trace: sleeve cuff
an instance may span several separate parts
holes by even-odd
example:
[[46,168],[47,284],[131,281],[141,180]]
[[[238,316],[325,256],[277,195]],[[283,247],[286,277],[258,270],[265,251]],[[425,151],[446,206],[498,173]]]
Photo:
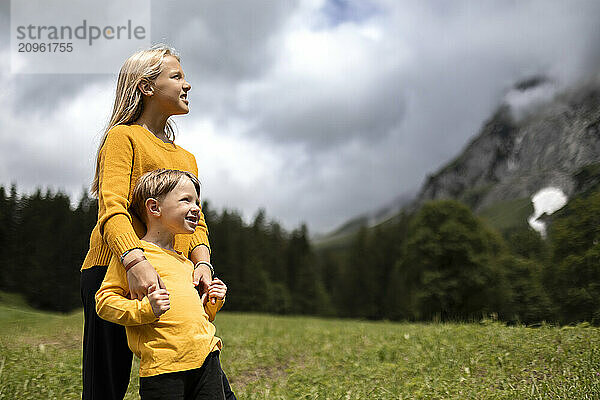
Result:
[[193,234],[190,243],[189,252],[188,256],[192,253],[195,248],[202,245],[207,247],[209,251],[209,255],[211,251],[207,235],[203,233],[199,233],[201,234]]
[[205,310],[208,316],[210,321],[214,320],[215,317],[217,312],[223,307],[225,301],[225,297],[224,299],[217,299],[216,303],[214,304],[213,304],[209,301],[205,306]]
[[129,232],[118,236],[114,238],[112,243],[111,250],[115,255],[119,256],[129,250],[136,248],[143,248],[142,244],[138,236],[133,232]]
[[140,302],[140,306],[141,324],[148,324],[157,321],[159,318],[155,316],[155,315],[149,302],[148,297],[144,297]]

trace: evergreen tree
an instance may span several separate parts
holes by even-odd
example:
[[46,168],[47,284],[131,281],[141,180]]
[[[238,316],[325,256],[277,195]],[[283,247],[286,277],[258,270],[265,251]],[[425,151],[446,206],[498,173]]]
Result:
[[499,260],[502,265],[502,270],[506,272],[507,291],[507,295],[504,302],[499,310],[503,319],[530,324],[542,321],[551,321],[555,320],[555,311],[547,291],[543,283],[543,277],[545,266],[538,260],[524,258],[510,254],[506,254]]
[[12,216],[8,214],[9,212],[8,201],[8,197],[3,186],[0,186],[0,289],[6,289],[8,284],[6,280],[8,279],[7,260],[9,255],[6,246],[10,236],[9,228],[11,224]]
[[[18,284],[30,304],[39,308],[66,311],[70,310],[80,305],[78,293],[79,283],[78,264],[74,257],[73,242],[78,231],[74,229],[74,220],[69,199],[66,195],[59,193],[55,195],[49,191],[43,196],[39,190],[32,195],[24,199],[21,210],[21,217],[18,233],[21,265],[28,274],[22,274]],[[81,249],[77,249],[78,256],[81,257]]]
[[366,317],[373,312],[365,300],[369,296],[368,291],[372,289],[366,287],[366,282],[370,280],[370,264],[371,260],[368,249],[367,227],[362,226],[356,235],[348,252],[339,282],[341,286],[341,294],[338,305],[341,315],[349,317]]
[[3,200],[0,206],[0,236],[0,255],[1,253],[0,270],[1,273],[0,284],[3,289],[10,291],[18,291],[18,277],[22,271],[18,265],[17,243],[15,236],[17,232],[18,214],[18,202],[19,202],[16,185],[12,185],[10,191],[10,195],[6,196],[2,187]]
[[545,262],[549,261],[549,249],[547,244],[538,232],[534,231],[530,226],[523,226],[506,232],[506,242],[512,254],[527,259]]
[[292,300],[292,309],[294,313],[307,314],[319,314],[326,315],[331,313],[331,308],[330,299],[325,289],[321,275],[314,255],[308,240],[308,233],[306,225],[303,224],[300,228],[292,232],[291,238],[288,243],[287,256],[287,263],[288,285],[290,289]]
[[401,268],[405,270],[396,272],[406,277],[405,285],[411,298],[408,302],[414,309],[410,310],[413,318],[422,319],[439,318],[443,320],[457,318],[462,319],[474,317],[478,318],[487,313],[494,312],[505,301],[502,297],[506,295],[503,272],[497,261],[502,252],[502,239],[489,229],[464,205],[455,201],[434,201],[425,204],[416,215],[410,225],[404,251],[405,256]]
[[554,219],[549,230],[549,239],[551,243],[552,255],[552,263],[546,275],[546,284],[553,296],[553,300],[560,313],[561,321],[568,323],[582,321],[589,321],[596,324],[600,323],[600,192],[595,192],[584,198],[577,198],[571,201],[567,205]]

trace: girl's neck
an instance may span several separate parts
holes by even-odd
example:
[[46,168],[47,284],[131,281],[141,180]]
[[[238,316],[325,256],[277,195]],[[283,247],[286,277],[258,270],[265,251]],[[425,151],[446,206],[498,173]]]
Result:
[[142,112],[142,114],[134,123],[143,127],[152,133],[158,138],[164,142],[171,143],[171,140],[169,140],[165,132],[165,128],[168,116],[164,116],[157,113]]

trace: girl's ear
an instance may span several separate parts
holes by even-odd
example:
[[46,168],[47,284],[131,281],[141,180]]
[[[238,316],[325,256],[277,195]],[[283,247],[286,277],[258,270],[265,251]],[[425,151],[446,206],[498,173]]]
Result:
[[153,95],[153,88],[151,84],[151,82],[146,79],[142,79],[139,83],[138,85],[138,89],[140,90],[143,95],[149,96]]
[[145,202],[145,204],[146,210],[149,216],[160,217],[161,215],[161,211],[160,209],[158,200],[154,198],[148,198]]

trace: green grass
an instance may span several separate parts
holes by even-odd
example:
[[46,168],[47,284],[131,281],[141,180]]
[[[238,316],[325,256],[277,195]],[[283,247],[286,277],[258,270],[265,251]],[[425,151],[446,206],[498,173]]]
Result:
[[[589,399],[600,398],[600,329],[583,325],[562,328],[546,326],[536,328],[510,327],[494,322],[463,324],[422,324],[331,320],[303,317],[281,317],[223,312],[216,321],[219,336],[225,341],[221,360],[239,399]],[[0,307],[0,399],[80,399],[80,349],[82,317],[80,312],[64,315],[32,311],[20,305],[4,303]],[[133,372],[127,399],[137,399],[137,375]]]
[[501,232],[514,228],[528,225],[527,218],[532,215],[534,211],[530,198],[523,198],[513,200],[499,202],[492,205],[479,212],[478,215],[488,222],[490,226]]

